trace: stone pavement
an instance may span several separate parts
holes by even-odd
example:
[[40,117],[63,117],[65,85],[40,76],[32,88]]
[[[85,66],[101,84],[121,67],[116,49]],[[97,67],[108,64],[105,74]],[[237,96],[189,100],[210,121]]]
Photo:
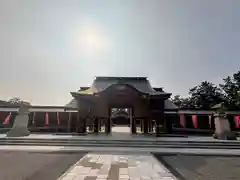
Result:
[[57,180],[177,180],[175,176],[171,174],[169,170],[165,168],[165,166],[159,163],[152,155],[148,154],[115,154],[91,153],[86,155],[81,159],[72,167]]

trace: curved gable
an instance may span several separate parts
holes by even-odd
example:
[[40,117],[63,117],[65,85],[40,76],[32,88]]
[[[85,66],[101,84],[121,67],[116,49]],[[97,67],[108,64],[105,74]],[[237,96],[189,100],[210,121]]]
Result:
[[141,94],[148,94],[146,93],[140,92],[139,90],[132,86],[128,84],[113,84],[111,85],[105,89],[103,89],[103,90],[96,93],[96,94],[100,94],[107,93],[110,95],[114,95],[112,94],[119,95],[137,95],[137,96]]

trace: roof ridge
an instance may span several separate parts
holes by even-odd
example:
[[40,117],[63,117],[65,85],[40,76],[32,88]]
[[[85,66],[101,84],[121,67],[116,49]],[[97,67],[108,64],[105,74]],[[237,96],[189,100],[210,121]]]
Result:
[[120,77],[106,76],[98,76],[94,79],[97,80],[117,80],[121,79],[126,80],[146,80],[149,78],[145,77],[133,77],[135,76],[131,77]]

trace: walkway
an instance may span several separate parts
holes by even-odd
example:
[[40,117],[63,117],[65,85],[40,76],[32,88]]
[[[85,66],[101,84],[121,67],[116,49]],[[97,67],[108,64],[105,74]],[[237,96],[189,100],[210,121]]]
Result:
[[112,127],[112,133],[120,133],[131,134],[131,132],[130,127],[126,126],[116,126]]
[[81,159],[72,167],[57,180],[130,180],[128,179],[135,180],[177,180],[171,173],[150,154],[136,154],[132,155],[132,154],[127,155],[121,154],[109,154],[95,153],[91,153],[86,155]]
[[112,127],[112,131],[111,135],[113,138],[117,138],[121,137],[123,139],[128,139],[132,137],[132,133],[131,132],[130,127],[126,126],[114,126]]

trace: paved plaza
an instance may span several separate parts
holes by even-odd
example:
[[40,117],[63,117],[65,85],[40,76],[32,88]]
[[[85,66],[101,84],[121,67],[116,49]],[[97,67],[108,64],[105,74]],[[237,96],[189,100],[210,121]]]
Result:
[[57,180],[178,180],[169,171],[150,154],[113,154],[90,153],[85,156],[77,163],[64,174]]
[[[85,147],[79,146],[75,147],[65,146],[38,146],[0,145],[0,180],[196,180],[240,180],[240,149],[235,149],[179,148],[151,148],[147,147],[143,148],[123,147]],[[215,142],[220,140],[215,140],[210,137],[140,137],[132,136],[128,127],[114,127],[112,136],[91,135],[87,136],[55,135],[46,134],[42,135],[33,134],[23,139],[43,139],[47,140],[56,139],[65,139],[92,140],[94,137],[95,141],[104,139],[113,140],[121,138],[130,141],[140,141],[144,140],[155,141],[180,141],[184,142],[188,141],[201,142]],[[5,135],[1,135],[0,138],[5,138]]]
[[148,153],[141,153],[131,152],[126,153],[114,152],[103,153],[97,152],[88,153],[82,152],[73,152],[69,153],[55,152],[41,152],[15,151],[0,151],[0,179],[3,180],[194,180],[240,180],[240,156],[220,156],[198,155],[172,155],[154,154],[155,157]]

